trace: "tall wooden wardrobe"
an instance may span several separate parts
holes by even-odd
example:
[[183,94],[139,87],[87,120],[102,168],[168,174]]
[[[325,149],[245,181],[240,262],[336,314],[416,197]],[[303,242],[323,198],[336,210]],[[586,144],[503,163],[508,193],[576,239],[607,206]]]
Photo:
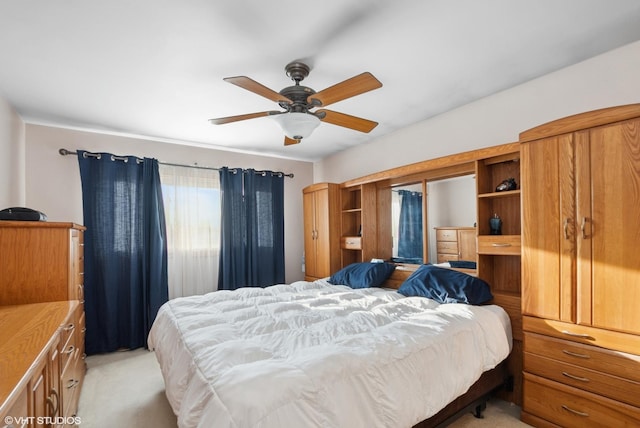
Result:
[[640,426],[640,104],[588,112],[555,121],[521,133],[522,153],[522,297],[524,340],[524,390],[522,420],[534,426]]
[[339,185],[331,183],[317,183],[303,189],[304,242],[304,248],[305,280],[312,281],[329,276],[340,269],[340,219],[337,214],[340,201]]

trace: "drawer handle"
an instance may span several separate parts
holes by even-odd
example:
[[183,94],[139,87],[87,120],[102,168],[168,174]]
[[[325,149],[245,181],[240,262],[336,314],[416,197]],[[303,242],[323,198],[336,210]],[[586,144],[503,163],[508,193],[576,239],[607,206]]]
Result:
[[585,412],[582,412],[572,409],[569,407],[563,404],[561,407],[566,410],[576,415],[584,417],[589,417],[589,414]]
[[563,371],[562,374],[562,375],[571,379],[583,382],[587,382],[591,381],[587,378],[576,376]]
[[65,331],[69,331],[73,330],[75,326],[74,325],[72,322],[71,324],[70,324],[63,329]]
[[68,349],[62,353],[68,354],[72,354],[74,352],[75,348],[74,346],[70,346],[69,349]]
[[68,383],[67,384],[66,388],[68,389],[75,388],[79,383],[79,381],[74,379],[70,379]]
[[569,238],[568,232],[569,218],[565,218],[563,225],[564,236],[565,240],[568,240]]
[[492,243],[492,246],[495,247],[509,247],[512,245],[509,243]]
[[570,356],[577,357],[577,358],[590,359],[590,355],[585,354],[581,354],[573,352],[566,350],[562,350],[562,352]]
[[[56,388],[52,388],[51,393],[49,397],[47,397],[46,401],[48,404],[53,410],[51,410],[50,414],[52,417],[56,417],[58,413],[59,407],[59,397],[58,392],[54,389]],[[55,402],[54,404],[54,400],[50,397],[55,397]]]
[[591,339],[591,336],[587,334],[575,333],[565,330],[560,331],[564,334],[571,336],[580,338]]

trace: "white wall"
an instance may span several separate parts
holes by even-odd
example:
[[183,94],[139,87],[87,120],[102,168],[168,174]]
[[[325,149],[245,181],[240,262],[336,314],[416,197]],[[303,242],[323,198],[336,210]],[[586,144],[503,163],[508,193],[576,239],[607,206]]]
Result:
[[164,162],[216,167],[222,166],[263,169],[293,173],[295,178],[285,178],[285,275],[287,283],[303,279],[304,275],[301,270],[303,248],[302,189],[312,183],[312,163],[215,150],[119,136],[27,124],[26,129],[26,205],[44,212],[50,221],[68,221],[83,224],[81,184],[77,160],[76,156],[62,156],[57,152],[61,147],[71,150],[82,149],[95,152],[108,152],[120,155],[134,155],[140,157],[152,157]]
[[342,152],[317,162],[314,169],[314,181],[341,182],[391,168],[456,153],[517,141],[520,132],[555,119],[591,110],[625,104],[640,103],[640,42],[636,42],[485,98]]
[[4,99],[0,95],[0,209],[16,206],[25,206],[25,124],[10,104]]

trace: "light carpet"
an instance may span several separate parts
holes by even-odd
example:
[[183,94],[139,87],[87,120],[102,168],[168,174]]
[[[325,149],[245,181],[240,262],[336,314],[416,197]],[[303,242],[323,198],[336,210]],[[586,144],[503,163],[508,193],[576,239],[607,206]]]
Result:
[[[165,396],[163,379],[154,353],[142,349],[108,354],[91,356],[86,359],[88,369],[81,393],[78,414],[81,420],[80,428],[134,427],[139,428],[177,428],[176,419]],[[483,419],[478,419],[469,414],[453,422],[449,427],[456,428],[516,428],[530,426],[519,421],[519,407],[500,400],[491,400],[487,405]]]

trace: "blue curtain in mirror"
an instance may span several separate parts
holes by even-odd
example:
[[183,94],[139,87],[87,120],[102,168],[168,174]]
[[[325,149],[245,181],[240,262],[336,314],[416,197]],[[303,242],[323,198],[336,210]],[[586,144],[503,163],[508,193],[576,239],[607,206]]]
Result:
[[220,171],[222,223],[218,289],[231,290],[245,286],[262,287],[285,282],[284,246],[284,175],[270,171],[258,172],[252,169],[244,170],[223,167]]
[[398,248],[398,257],[406,259],[418,259],[420,264],[423,257],[423,235],[422,206],[422,193],[400,189],[399,194],[401,198],[400,209]]
[[86,352],[92,354],[111,352],[122,348],[133,349],[146,346],[146,338],[160,306],[168,300],[166,231],[157,159],[115,156],[107,153],[89,154],[84,151],[77,151],[81,177],[85,231],[85,248],[84,252],[85,280]]

